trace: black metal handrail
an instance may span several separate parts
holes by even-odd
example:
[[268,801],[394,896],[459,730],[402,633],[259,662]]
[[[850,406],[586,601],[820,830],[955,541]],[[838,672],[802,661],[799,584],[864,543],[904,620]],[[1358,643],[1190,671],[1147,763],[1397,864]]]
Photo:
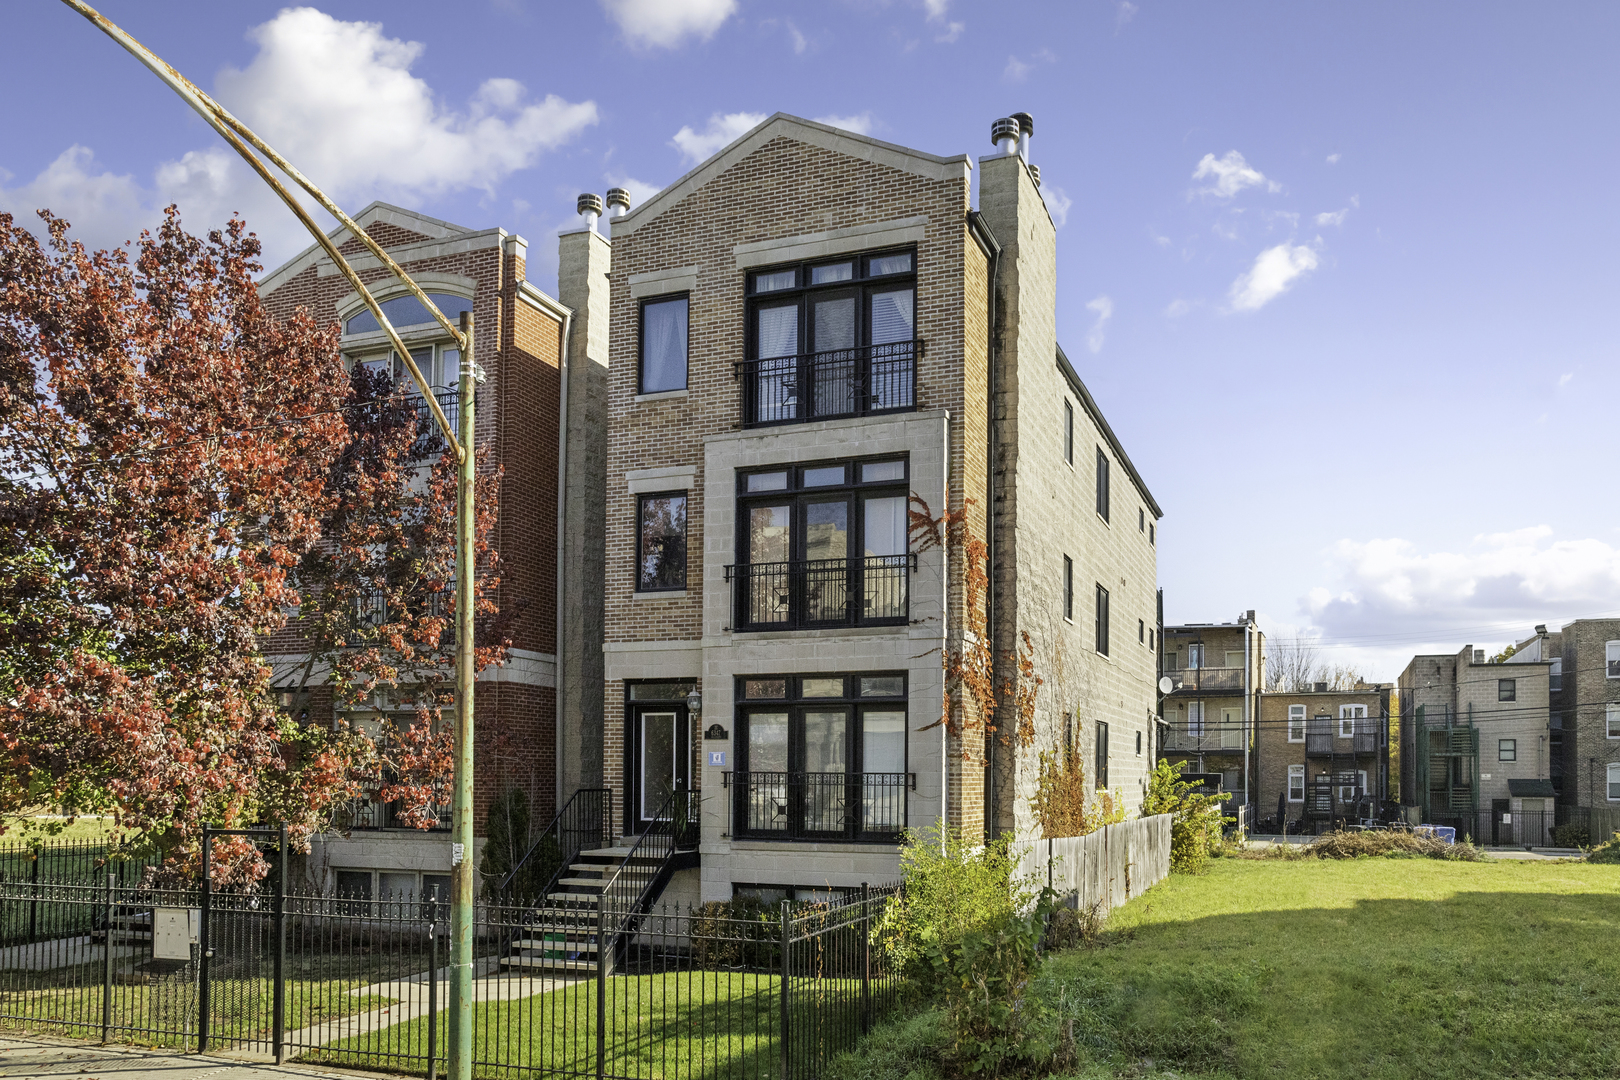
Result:
[[635,916],[643,911],[651,898],[650,893],[670,859],[676,852],[696,847],[699,836],[699,822],[694,810],[701,795],[678,788],[668,796],[651,822],[618,866],[604,882],[598,899],[599,911],[605,919],[604,928],[615,933],[622,931]]
[[915,773],[884,773],[734,772],[726,775],[726,783],[735,788],[731,803],[733,836],[799,839],[856,838],[892,841],[907,827],[907,792],[915,787]]
[[611,790],[607,788],[585,788],[577,790],[537,836],[529,848],[497,886],[497,892],[505,893],[511,884],[533,859],[543,857],[538,853],[555,850],[561,861],[545,885],[533,899],[543,898],[559,877],[582,851],[610,845],[612,835],[612,815]]
[[829,418],[916,409],[916,363],[925,352],[925,342],[920,339],[742,361],[734,366],[743,387],[743,426],[805,422]]
[[782,562],[736,564],[725,566],[725,578],[734,588],[734,627],[738,629],[777,629],[810,626],[904,624],[909,616],[909,574],[917,569],[916,553],[855,558],[800,560]]

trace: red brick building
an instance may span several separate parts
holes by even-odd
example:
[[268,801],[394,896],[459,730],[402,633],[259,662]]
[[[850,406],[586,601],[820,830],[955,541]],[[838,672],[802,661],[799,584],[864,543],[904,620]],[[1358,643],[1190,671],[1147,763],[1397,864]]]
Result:
[[[526,241],[499,228],[472,230],[386,204],[374,202],[354,218],[454,320],[463,309],[475,314],[476,357],[488,377],[478,390],[476,444],[491,451],[488,467],[501,469],[500,510],[495,542],[503,566],[497,600],[503,612],[512,612],[510,662],[482,673],[475,698],[480,750],[475,786],[476,835],[484,836],[489,803],[507,787],[522,788],[540,825],[554,812],[557,781],[557,604],[561,403],[565,385],[567,308],[525,281]],[[319,837],[309,862],[312,878],[348,893],[398,893],[449,880],[450,844],[447,830],[423,831],[395,827],[389,806],[374,802],[355,808],[346,833]],[[272,311],[285,318],[301,307],[343,325],[342,348],[347,363],[390,363],[392,347],[361,299],[320,248],[314,245],[264,277],[260,291]],[[376,296],[452,417],[460,355],[423,306],[342,227],[330,235]],[[292,687],[305,678],[307,651],[294,625],[273,640],[268,648],[278,687]],[[332,719],[332,696],[317,685],[311,696],[312,720]]]

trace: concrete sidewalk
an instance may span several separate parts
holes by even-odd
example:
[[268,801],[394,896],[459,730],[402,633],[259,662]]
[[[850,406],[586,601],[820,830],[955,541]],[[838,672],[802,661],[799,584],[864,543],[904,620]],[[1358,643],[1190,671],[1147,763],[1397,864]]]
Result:
[[306,1080],[317,1077],[349,1080],[374,1074],[347,1071],[340,1073],[298,1067],[251,1063],[216,1055],[187,1054],[168,1050],[143,1050],[35,1036],[0,1036],[0,1078],[49,1077],[61,1080]]

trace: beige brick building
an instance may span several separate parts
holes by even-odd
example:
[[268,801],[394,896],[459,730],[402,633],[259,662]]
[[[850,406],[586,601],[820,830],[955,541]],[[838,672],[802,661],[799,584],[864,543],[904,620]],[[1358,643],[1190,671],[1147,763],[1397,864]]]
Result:
[[[1035,753],[1067,737],[1137,806],[1151,753],[1156,523],[1161,513],[1055,338],[1055,230],[1026,159],[1003,151],[979,161],[979,210],[971,204],[973,160],[916,151],[778,113],[640,206],[612,215],[603,236],[588,196],[586,226],[560,237],[560,296],[576,314],[574,351],[600,397],[568,407],[603,417],[603,538],[576,566],[600,553],[602,666],[563,661],[565,701],[601,696],[595,720],[565,704],[564,786],[611,788],[618,831],[632,836],[654,823],[673,790],[701,791],[700,866],[678,873],[665,899],[843,889],[896,876],[899,831],[945,820],[974,834],[1006,828],[1030,836]],[[970,715],[958,729],[942,724],[943,652],[963,649],[971,574],[959,551],[918,543],[917,515],[959,514],[990,554],[985,610],[1003,702],[1018,689],[1010,658],[1027,631],[1043,684],[1021,740],[1011,722],[989,741]],[[589,648],[590,590],[571,606],[565,584],[565,624],[580,618],[580,648]]]
[[1254,747],[1255,809],[1258,830],[1270,832],[1296,831],[1319,832],[1339,824],[1379,818],[1388,797],[1390,686],[1364,685],[1348,691],[1329,691],[1326,683],[1317,683],[1311,691],[1269,691],[1262,694]]
[[[373,203],[354,217],[454,320],[462,309],[475,313],[476,357],[488,376],[478,391],[476,445],[490,451],[488,468],[502,470],[499,523],[494,541],[502,566],[497,602],[510,616],[510,663],[482,672],[476,694],[476,721],[480,734],[475,787],[475,834],[484,837],[490,801],[510,786],[522,789],[541,824],[551,817],[557,788],[556,715],[557,592],[560,459],[559,415],[567,371],[563,338],[568,310],[525,280],[526,242],[500,228],[473,230],[382,203]],[[346,833],[318,837],[309,864],[315,877],[350,894],[396,894],[436,883],[448,887],[451,852],[447,829],[426,832],[396,827],[392,807],[372,800],[352,808]],[[346,361],[401,369],[373,316],[321,249],[314,245],[264,277],[259,289],[271,311],[284,318],[302,306],[322,321],[339,321],[343,327],[341,345]],[[454,416],[459,357],[451,342],[415,298],[341,227],[331,234],[342,252],[376,294],[449,415]],[[309,669],[296,622],[268,645],[278,689],[287,696],[305,688],[313,721],[330,721],[333,703],[319,669]]]
[[1161,676],[1171,679],[1171,689],[1162,702],[1163,731],[1158,748],[1158,757],[1172,762],[1187,761],[1187,773],[1221,777],[1221,789],[1234,797],[1227,804],[1228,813],[1248,804],[1253,818],[1252,750],[1255,745],[1255,724],[1265,677],[1265,635],[1260,630],[1251,609],[1232,623],[1195,623],[1163,627],[1159,655]]

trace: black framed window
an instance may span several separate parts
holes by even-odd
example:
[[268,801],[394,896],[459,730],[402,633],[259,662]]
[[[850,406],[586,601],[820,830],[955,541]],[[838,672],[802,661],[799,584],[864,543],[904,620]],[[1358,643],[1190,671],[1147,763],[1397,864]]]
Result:
[[641,495],[638,499],[636,588],[639,592],[681,590],[686,587],[687,553],[687,493],[683,491]]
[[1498,679],[1498,702],[1516,702],[1516,679]]
[[1109,654],[1109,592],[1098,583],[1096,587],[1095,614],[1095,621],[1096,651],[1104,656]]
[[689,316],[689,297],[683,294],[644,300],[640,306],[640,361],[638,393],[646,394],[686,389],[688,376]]
[[1064,405],[1063,453],[1065,462],[1072,466],[1074,462],[1074,410],[1073,403],[1065,398]]
[[834,626],[904,624],[909,616],[909,582],[914,560],[909,551],[908,462],[904,457],[797,464],[743,473],[738,476],[738,561],[726,570],[734,586],[734,630],[752,630]]
[[1096,450],[1096,513],[1106,521],[1110,520],[1110,461],[1100,447]]
[[1073,563],[1071,557],[1064,555],[1063,560],[1063,613],[1066,620],[1072,621],[1074,612]]
[[1498,739],[1498,760],[1502,762],[1516,762],[1516,739]]
[[1139,643],[1145,643],[1146,639],[1146,633],[1145,622],[1139,619]]
[[1146,530],[1145,508],[1139,507],[1139,532],[1145,532]]
[[1106,789],[1108,785],[1109,739],[1109,725],[1105,722],[1098,722],[1096,726],[1095,769],[1095,784],[1098,789]]
[[1135,751],[1138,756],[1142,755],[1143,745],[1143,734],[1140,730],[1135,733]]
[[737,770],[728,780],[733,788],[732,833],[739,836],[763,836],[793,839],[866,839],[893,842],[906,825],[907,762],[906,677],[901,671],[866,673],[738,677],[736,684],[735,750]]
[[744,425],[802,422],[822,418],[915,409],[916,360],[923,346],[916,333],[916,252],[911,249],[835,257],[752,272],[747,279],[745,360],[738,366],[743,388]]

